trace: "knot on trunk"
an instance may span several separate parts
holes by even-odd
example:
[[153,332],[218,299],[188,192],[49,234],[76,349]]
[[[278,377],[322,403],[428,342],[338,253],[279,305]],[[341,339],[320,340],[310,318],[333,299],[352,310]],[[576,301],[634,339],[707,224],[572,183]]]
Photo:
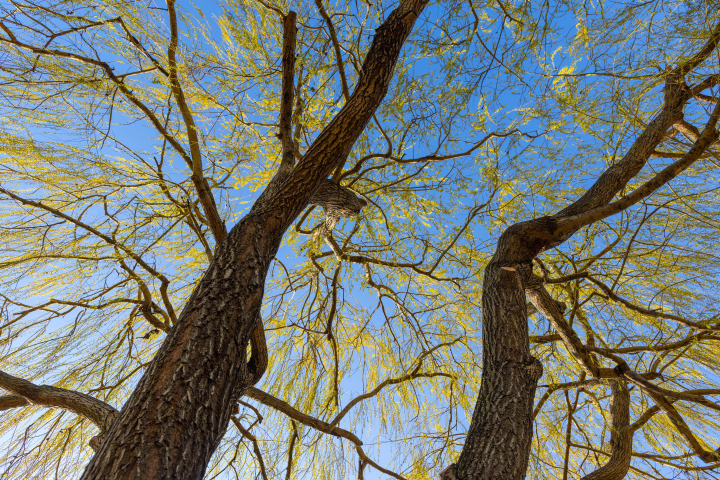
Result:
[[330,179],[325,179],[318,189],[309,200],[309,205],[317,205],[323,207],[326,215],[325,223],[323,229],[323,234],[329,234],[332,230],[337,222],[342,217],[353,217],[359,214],[367,204],[365,200],[359,197],[351,190]]
[[542,376],[543,372],[543,366],[540,360],[532,356],[530,362],[525,366],[530,374],[536,383]]
[[111,411],[107,413],[107,414],[102,425],[98,425],[102,430],[95,436],[90,439],[88,443],[93,451],[98,451],[102,442],[103,441],[113,422],[119,413],[115,411]]

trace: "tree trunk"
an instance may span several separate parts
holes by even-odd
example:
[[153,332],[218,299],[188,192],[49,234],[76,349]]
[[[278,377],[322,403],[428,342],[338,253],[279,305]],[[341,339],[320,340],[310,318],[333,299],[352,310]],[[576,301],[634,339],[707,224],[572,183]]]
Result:
[[542,365],[530,354],[525,287],[532,273],[530,262],[535,251],[527,249],[525,231],[544,227],[542,220],[510,227],[501,237],[494,257],[486,268],[483,286],[483,375],[479,394],[466,441],[456,467],[455,475],[460,479],[523,479],[527,468],[532,436],[532,415],[536,385],[542,373]]
[[[682,111],[693,92],[682,79],[686,66],[679,66],[667,75],[662,109],[638,137],[625,156],[605,171],[584,195],[568,207],[554,215],[511,225],[500,237],[495,254],[486,268],[483,285],[483,369],[480,390],[465,444],[457,462],[441,473],[441,479],[462,480],[519,480],[525,477],[530,452],[532,433],[532,415],[536,385],[542,373],[542,365],[530,354],[525,290],[535,288],[532,276],[532,260],[539,253],[562,243],[582,227],[625,209],[654,191],[695,161],[717,136],[713,129],[717,120],[714,113],[704,132],[690,151],[675,165],[669,167],[645,185],[615,204],[609,205],[614,196],[640,171],[669,128],[684,117]],[[690,61],[699,64],[712,52],[720,36],[719,25],[705,48]],[[586,368],[594,370],[589,362]]]
[[235,403],[256,378],[248,365],[247,350],[251,334],[259,314],[267,271],[287,228],[307,204],[313,194],[338,163],[344,160],[387,91],[401,48],[428,0],[407,0],[400,5],[377,30],[371,47],[364,62],[355,92],[342,109],[322,132],[290,175],[276,176],[248,215],[239,222],[220,245],[206,273],[190,297],[178,320],[115,421],[83,474],[83,479],[201,479],[211,456],[225,433]]

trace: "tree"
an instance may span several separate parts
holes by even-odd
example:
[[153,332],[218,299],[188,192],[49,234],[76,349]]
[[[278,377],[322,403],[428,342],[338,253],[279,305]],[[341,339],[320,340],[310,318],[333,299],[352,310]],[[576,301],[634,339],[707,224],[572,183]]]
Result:
[[[430,6],[402,49],[424,1],[396,6],[316,3],[299,8],[297,21],[286,5],[262,2],[234,3],[217,10],[210,19],[168,5],[14,3],[3,12],[3,176],[4,362],[0,402],[9,450],[3,461],[9,476],[78,476],[96,447],[85,478],[213,476],[279,478],[362,478],[368,466],[395,478],[435,478],[442,469],[449,478],[523,478],[527,465],[538,478],[660,476],[658,464],[705,474],[718,466],[711,441],[717,429],[717,405],[703,395],[716,395],[716,312],[713,306],[715,187],[706,185],[715,153],[718,13],[707,5],[656,3],[639,6],[492,2]],[[394,442],[395,459],[359,439]],[[656,177],[644,170],[662,167],[669,157],[671,167]],[[546,380],[540,398],[534,399],[541,370]],[[561,26],[571,18],[578,22],[571,34]]]
[[[694,453],[710,464],[720,459],[720,448],[716,453],[703,448],[666,397],[692,401],[720,411],[720,406],[699,395],[662,389],[631,369],[623,358],[608,349],[585,345],[565,320],[558,306],[545,289],[546,279],[532,276],[532,262],[540,252],[560,245],[581,228],[623,211],[649,196],[692,165],[718,140],[717,122],[720,116],[720,101],[716,104],[702,132],[692,129],[693,145],[689,150],[646,182],[618,200],[611,202],[640,171],[673,125],[683,120],[683,110],[687,102],[720,80],[718,74],[709,76],[697,85],[688,85],[684,78],[715,51],[720,41],[720,25],[718,25],[703,48],[694,56],[667,72],[663,105],[660,111],[645,128],[622,159],[610,166],[578,200],[556,214],[512,225],[501,235],[494,255],[485,270],[483,290],[483,336],[485,342],[482,385],[467,439],[458,463],[456,476],[463,478],[524,478],[527,464],[517,458],[528,459],[532,436],[532,417],[535,389],[542,372],[542,363],[530,355],[525,296],[545,316],[587,376],[593,379],[612,377],[634,383],[663,409],[680,432],[685,435]],[[623,478],[629,466],[632,443],[626,441],[614,448],[626,448],[624,452],[612,451],[612,457],[623,455],[623,467],[600,478]],[[618,363],[611,371],[605,371],[591,355],[594,351]],[[629,416],[624,419],[616,428],[621,431],[629,429]],[[614,396],[625,395],[624,387],[614,387]],[[704,331],[708,326],[696,325]]]

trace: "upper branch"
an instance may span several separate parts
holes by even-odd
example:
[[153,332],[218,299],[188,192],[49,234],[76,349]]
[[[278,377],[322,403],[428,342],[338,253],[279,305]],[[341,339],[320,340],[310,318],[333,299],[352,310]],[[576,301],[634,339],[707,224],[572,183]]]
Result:
[[188,105],[179,79],[176,55],[178,44],[178,33],[177,18],[174,0],[167,0],[171,34],[171,40],[168,47],[169,79],[174,97],[181,113],[186,127],[192,161],[192,172],[191,179],[196,190],[216,242],[221,243],[227,235],[226,227],[219,215],[216,204],[208,183],[204,178],[202,160],[197,129],[192,114]]
[[689,151],[680,159],[664,169],[643,185],[619,200],[615,202],[589,210],[576,215],[567,215],[560,219],[557,225],[558,229],[557,234],[562,238],[576,231],[583,226],[594,223],[624,210],[650,195],[688,168],[705,152],[707,148],[717,140],[720,134],[715,128],[720,116],[720,103],[717,103],[713,112],[702,133]]
[[322,131],[295,168],[291,177],[286,180],[279,180],[277,187],[268,192],[267,197],[254,205],[251,214],[257,215],[271,211],[277,211],[278,226],[284,230],[297,216],[325,178],[327,178],[337,164],[344,162],[358,138],[387,92],[394,69],[405,41],[428,0],[407,0],[399,5],[377,30],[360,72],[356,89],[341,110]]
[[282,157],[279,169],[282,171],[286,169],[288,174],[294,166],[295,162],[295,150],[292,131],[292,114],[294,90],[295,47],[296,43],[296,13],[293,11],[289,11],[288,15],[283,18],[283,42],[282,65],[282,81],[281,100],[279,120],[279,135],[282,145]]

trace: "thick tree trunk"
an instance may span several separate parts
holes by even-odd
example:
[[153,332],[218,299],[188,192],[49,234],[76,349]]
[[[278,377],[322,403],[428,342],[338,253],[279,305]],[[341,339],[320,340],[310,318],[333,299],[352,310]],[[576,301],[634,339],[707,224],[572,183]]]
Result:
[[[687,64],[668,74],[662,109],[639,136],[625,156],[617,163],[607,169],[584,195],[568,207],[554,215],[512,225],[500,237],[495,254],[486,268],[483,285],[483,370],[480,391],[464,447],[457,462],[441,473],[441,480],[519,480],[525,477],[529,458],[532,434],[532,415],[536,385],[542,373],[542,366],[530,354],[527,321],[526,292],[537,288],[532,275],[532,260],[539,253],[562,243],[580,228],[620,211],[650,194],[695,161],[717,137],[714,127],[717,120],[715,111],[703,134],[694,146],[682,159],[666,169],[642,187],[615,204],[609,205],[614,196],[640,171],[672,125],[682,119],[682,110],[693,93],[682,80]],[[691,60],[695,66],[703,61],[714,49],[720,35],[719,25],[705,48]],[[561,328],[558,332],[570,347],[576,344],[577,336]],[[594,374],[597,368],[589,357],[579,359],[590,373]],[[554,311],[556,306],[548,299],[535,298],[541,306]]]
[[501,236],[495,255],[486,269],[483,286],[483,376],[478,398],[465,445],[455,468],[455,474],[458,479],[523,479],[527,468],[532,435],[532,413],[537,382],[542,374],[542,365],[530,354],[525,289],[532,273],[530,262],[536,252],[525,245],[527,230],[546,230],[553,222],[541,220],[512,227]]
[[286,229],[308,203],[313,194],[338,163],[344,160],[387,91],[400,50],[427,0],[407,0],[400,5],[378,29],[361,71],[356,90],[343,108],[322,132],[303,158],[290,174],[276,176],[249,214],[237,224],[219,246],[208,270],[188,301],[177,322],[105,437],[98,451],[85,470],[82,479],[201,479],[213,453],[225,432],[235,403],[256,378],[255,372],[248,368],[247,347],[260,310],[266,274]]

